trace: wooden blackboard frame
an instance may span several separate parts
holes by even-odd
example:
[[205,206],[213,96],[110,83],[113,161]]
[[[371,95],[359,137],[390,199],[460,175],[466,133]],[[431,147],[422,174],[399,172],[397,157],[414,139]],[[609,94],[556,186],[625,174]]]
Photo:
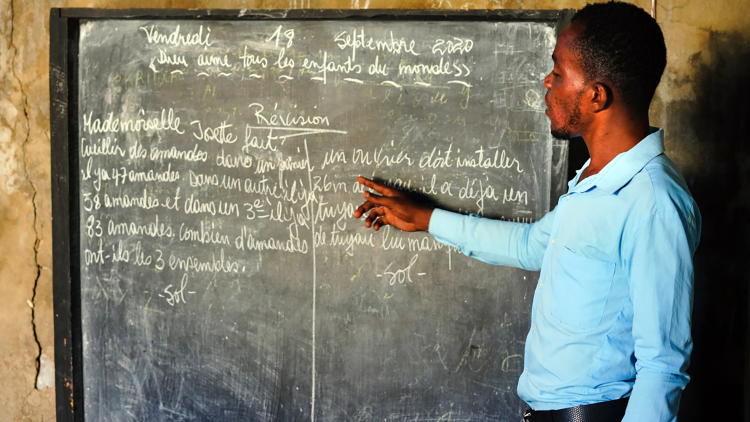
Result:
[[[231,10],[145,9],[108,9],[52,8],[50,14],[50,74],[51,177],[53,230],[53,274],[56,406],[57,421],[62,422],[84,421],[83,356],[80,281],[79,197],[78,124],[78,64],[79,28],[82,20],[134,19],[197,20],[347,20],[476,21],[546,22],[554,24],[558,35],[569,22],[575,10],[404,10],[396,9],[374,10],[336,10],[332,9],[310,10]],[[550,207],[554,208],[560,195],[567,190],[568,142],[555,140],[553,144]]]

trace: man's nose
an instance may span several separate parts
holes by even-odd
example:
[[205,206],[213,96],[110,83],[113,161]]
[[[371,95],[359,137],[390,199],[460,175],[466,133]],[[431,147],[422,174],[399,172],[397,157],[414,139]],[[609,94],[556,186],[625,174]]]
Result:
[[551,72],[545,77],[544,81],[544,85],[546,89],[550,90],[551,88],[552,77],[552,73]]

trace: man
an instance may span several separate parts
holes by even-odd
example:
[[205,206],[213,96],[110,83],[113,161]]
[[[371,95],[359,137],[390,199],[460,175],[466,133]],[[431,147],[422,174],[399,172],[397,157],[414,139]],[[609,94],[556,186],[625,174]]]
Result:
[[532,407],[525,416],[527,421],[675,421],[681,394],[689,379],[686,371],[692,346],[690,331],[693,279],[692,258],[700,237],[700,215],[680,173],[663,152],[663,130],[649,127],[648,108],[666,64],[666,49],[660,28],[648,14],[631,4],[612,2],[586,6],[573,17],[571,23],[560,35],[553,54],[554,68],[544,81],[547,91],[545,102],[553,136],[564,139],[583,137],[591,157],[570,183],[568,194],[562,196],[556,208],[534,224],[513,223],[457,214],[419,204],[404,193],[360,177],[357,181],[381,194],[365,193],[366,202],[355,211],[355,219],[368,213],[365,225],[376,230],[387,224],[406,231],[427,230],[440,241],[459,248],[466,254],[490,263],[541,271],[531,310],[531,328],[527,337],[524,368],[518,384],[518,395]]

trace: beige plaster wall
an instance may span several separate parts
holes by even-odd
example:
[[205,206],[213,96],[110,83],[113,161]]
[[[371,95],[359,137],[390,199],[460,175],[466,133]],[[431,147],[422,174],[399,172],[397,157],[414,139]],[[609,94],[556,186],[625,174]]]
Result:
[[[52,264],[48,71],[48,19],[50,7],[91,7],[114,8],[150,7],[177,8],[445,8],[534,9],[582,8],[586,2],[582,0],[320,0],[254,1],[104,0],[76,1],[35,0],[0,0],[0,377],[3,387],[0,396],[0,421],[46,421],[55,419],[54,388],[35,389],[39,361],[43,373],[49,359],[54,360],[51,268]],[[666,127],[668,152],[684,172],[703,210],[705,206],[711,219],[735,221],[748,209],[748,169],[747,123],[740,123],[743,118],[750,120],[747,103],[748,84],[743,80],[749,68],[741,63],[743,58],[750,60],[750,2],[746,0],[658,0],[657,19],[665,32],[669,54],[669,65],[652,107],[652,124]],[[723,305],[741,309],[739,317],[727,317],[727,324],[739,323],[727,333],[730,345],[717,355],[698,341],[712,342],[712,320],[696,320],[694,332],[696,339],[695,361],[703,355],[743,361],[744,333],[747,321],[747,291],[741,289]],[[696,295],[713,292],[707,274],[724,264],[713,262],[722,258],[709,249],[733,238],[728,234],[711,234],[706,242],[704,233],[704,254],[696,278]],[[713,312],[722,305],[696,297],[696,312]],[[730,230],[729,223],[706,221],[703,229]],[[650,9],[649,0],[636,0],[637,5]],[[713,200],[722,201],[721,208],[707,203]],[[692,396],[703,394],[699,383]],[[713,187],[715,182],[734,185]],[[701,380],[696,373],[693,384]],[[702,371],[713,372],[709,365]]]

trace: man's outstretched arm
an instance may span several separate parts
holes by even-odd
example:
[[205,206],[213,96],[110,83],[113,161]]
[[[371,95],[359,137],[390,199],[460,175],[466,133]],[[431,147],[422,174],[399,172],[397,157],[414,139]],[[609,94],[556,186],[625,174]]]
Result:
[[388,224],[405,231],[429,231],[438,241],[457,248],[467,255],[491,264],[511,266],[531,270],[539,270],[547,246],[554,213],[550,212],[544,218],[533,224],[516,223],[483,218],[474,215],[468,216],[432,208],[416,202],[405,193],[359,176],[358,182],[374,190],[380,195],[364,192],[366,202],[355,211],[354,217],[359,218],[367,214],[365,225],[377,230]]

